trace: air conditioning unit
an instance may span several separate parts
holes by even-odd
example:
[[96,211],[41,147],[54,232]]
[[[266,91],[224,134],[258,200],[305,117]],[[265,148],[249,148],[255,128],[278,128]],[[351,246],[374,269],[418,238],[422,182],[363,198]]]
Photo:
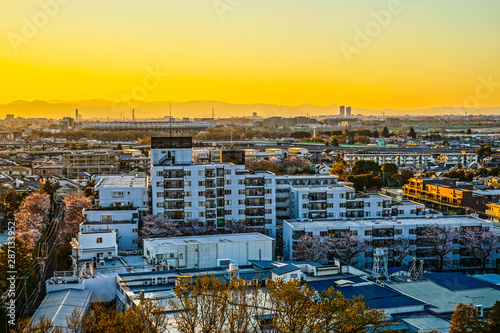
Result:
[[230,259],[217,259],[217,266],[220,267],[225,267],[230,265],[231,261]]
[[105,261],[104,260],[100,260],[99,263],[99,268],[104,268],[105,266]]
[[152,285],[157,285],[158,283],[158,281],[156,277],[153,277],[152,280]]
[[138,250],[134,250],[131,252],[135,255],[136,254],[138,254],[137,251]]
[[162,284],[168,284],[168,278],[166,277],[162,277]]
[[155,267],[155,271],[160,271],[161,270],[161,266],[160,265],[156,265]]
[[143,250],[142,249],[138,249],[140,250],[137,250],[137,254],[143,255],[141,254],[143,254]]
[[167,263],[163,260],[160,260],[159,263],[160,265],[164,265]]
[[145,280],[144,285],[151,285],[151,281],[146,281]]
[[475,305],[475,307],[477,314],[478,318],[483,318],[484,314],[484,309],[483,305]]

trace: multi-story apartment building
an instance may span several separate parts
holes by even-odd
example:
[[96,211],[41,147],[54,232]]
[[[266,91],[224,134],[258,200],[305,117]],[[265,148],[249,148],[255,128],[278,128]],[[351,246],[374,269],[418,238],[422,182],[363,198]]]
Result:
[[399,167],[408,166],[424,166],[428,163],[435,162],[435,158],[432,154],[412,153],[371,153],[373,154],[365,153],[361,154],[355,153],[344,153],[344,159],[349,167],[354,166],[355,162],[359,160],[370,160],[376,162],[380,165],[387,163],[391,163],[395,164]]
[[277,220],[283,220],[292,218],[290,206],[290,188],[293,186],[332,186],[338,184],[338,179],[336,176],[324,175],[309,175],[277,175],[275,180],[276,184],[276,216]]
[[293,219],[358,218],[377,218],[393,216],[417,216],[426,214],[425,206],[416,202],[406,201],[393,203],[391,197],[384,195],[372,193],[357,195],[352,187],[346,186],[338,185],[336,186],[295,186],[290,188],[290,198],[291,216]]
[[79,173],[100,174],[112,174],[117,172],[119,165],[119,160],[117,156],[114,156],[106,152],[86,151],[84,152],[75,152],[63,155],[63,164],[66,168],[67,177],[71,179],[76,179]]
[[127,175],[112,175],[108,176],[99,176],[95,177],[96,184],[94,188],[95,196],[94,195],[95,205],[93,209],[83,210],[84,220],[80,227],[80,232],[95,232],[111,230],[116,234],[118,249],[123,250],[133,250],[138,248],[139,244],[138,232],[140,220],[149,210],[149,184],[147,177],[139,177]]
[[192,162],[192,137],[157,137],[152,139],[151,153],[152,199],[152,214],[162,214],[180,222],[196,219],[207,225],[223,228],[228,221],[246,221],[250,227],[265,228],[268,235],[275,235],[276,224],[275,203],[275,174],[268,172],[253,172],[245,170],[244,159],[244,152],[222,151],[221,160],[225,162],[197,164]]
[[470,189],[458,187],[456,179],[442,178],[411,178],[408,183],[403,186],[403,195],[408,199],[423,203],[427,206],[449,214],[458,214],[462,215],[470,213],[474,213],[483,216],[486,208],[487,198]]
[[496,225],[500,227],[500,203],[490,203],[486,205],[487,207],[487,209],[485,213],[488,218]]
[[[331,237],[341,237],[345,233],[350,233],[367,242],[367,248],[356,257],[356,265],[359,267],[372,268],[373,250],[378,247],[390,247],[391,241],[399,239],[405,239],[409,245],[408,255],[403,259],[403,265],[407,266],[415,257],[424,260],[426,269],[435,266],[437,258],[431,254],[428,238],[423,232],[425,227],[430,225],[449,226],[455,232],[450,242],[451,249],[445,259],[445,269],[467,269],[477,267],[477,263],[472,256],[468,255],[464,247],[458,240],[460,234],[469,229],[486,231],[493,230],[500,233],[491,222],[470,216],[436,216],[434,217],[399,217],[391,219],[365,219],[359,218],[348,220],[317,220],[304,222],[296,220],[284,221],[283,230],[283,236],[285,247],[285,257],[289,259],[293,258],[295,245],[303,235]],[[500,254],[495,252],[487,259],[487,268],[496,267],[500,262]]]

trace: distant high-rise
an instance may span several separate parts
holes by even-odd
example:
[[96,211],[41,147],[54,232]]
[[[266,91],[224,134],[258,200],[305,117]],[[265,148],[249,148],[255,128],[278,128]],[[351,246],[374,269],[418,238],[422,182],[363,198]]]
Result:
[[346,108],[346,117],[350,117],[351,115],[351,107],[350,106]]
[[75,119],[77,122],[79,118],[77,117],[79,117],[78,110],[77,108],[75,111]]
[[133,108],[132,115],[132,121],[135,122],[135,111]]
[[340,117],[344,117],[345,115],[345,106],[340,106]]

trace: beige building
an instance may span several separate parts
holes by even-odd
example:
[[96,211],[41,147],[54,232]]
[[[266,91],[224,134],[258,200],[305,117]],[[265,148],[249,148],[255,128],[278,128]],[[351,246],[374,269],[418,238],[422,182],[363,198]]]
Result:
[[63,164],[66,168],[67,177],[73,179],[77,178],[78,174],[85,172],[91,174],[110,174],[118,172],[119,162],[118,157],[105,152],[80,152],[78,153],[74,153],[63,155]]

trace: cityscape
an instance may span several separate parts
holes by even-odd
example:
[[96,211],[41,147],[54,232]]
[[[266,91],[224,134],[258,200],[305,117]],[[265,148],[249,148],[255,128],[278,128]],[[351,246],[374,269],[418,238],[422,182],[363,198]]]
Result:
[[295,333],[359,333],[364,332],[423,333],[500,332],[500,96],[499,47],[488,38],[498,31],[500,3],[457,1],[453,5],[426,1],[284,1],[150,1],[11,0],[0,3],[2,89],[0,98],[0,332]]

